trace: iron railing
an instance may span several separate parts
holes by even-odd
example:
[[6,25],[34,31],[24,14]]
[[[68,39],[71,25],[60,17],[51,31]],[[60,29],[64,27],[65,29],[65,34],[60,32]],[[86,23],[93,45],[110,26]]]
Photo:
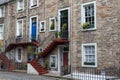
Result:
[[14,63],[15,69],[13,70],[27,70],[27,63],[23,62],[14,62],[13,65]]
[[59,32],[59,34],[60,38],[64,39],[68,39],[69,34],[68,36],[68,30],[63,30]]
[[72,70],[71,75],[72,73],[71,77],[77,80],[79,79],[84,80],[113,80],[117,78],[120,78],[120,67],[117,67],[114,66],[110,67],[105,67],[101,69],[94,68],[90,68],[76,67],[72,67],[71,70]]
[[36,42],[40,42],[40,36],[37,36],[37,38],[34,37],[37,35],[32,35],[31,39],[30,36],[31,35],[23,35],[21,36],[16,36],[8,38],[5,42],[5,44],[6,48],[9,44],[16,43],[22,43],[25,42],[23,43],[38,41]]

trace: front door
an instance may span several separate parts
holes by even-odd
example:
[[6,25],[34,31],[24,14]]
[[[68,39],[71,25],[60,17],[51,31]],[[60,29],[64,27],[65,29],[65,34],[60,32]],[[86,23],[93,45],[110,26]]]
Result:
[[67,66],[68,64],[68,52],[63,52],[63,66]]
[[36,20],[37,22],[36,18],[37,17],[33,18],[32,19],[31,33],[31,39],[32,41],[36,41],[36,37],[37,29],[37,24]]

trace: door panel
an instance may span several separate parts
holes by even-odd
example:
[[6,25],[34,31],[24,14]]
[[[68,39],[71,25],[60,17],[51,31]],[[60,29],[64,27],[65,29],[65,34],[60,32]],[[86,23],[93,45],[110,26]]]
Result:
[[69,65],[68,64],[68,52],[64,52],[63,55],[63,66]]
[[37,23],[36,22],[32,22],[32,29],[31,32],[32,30],[31,35],[32,40],[36,40],[36,25]]

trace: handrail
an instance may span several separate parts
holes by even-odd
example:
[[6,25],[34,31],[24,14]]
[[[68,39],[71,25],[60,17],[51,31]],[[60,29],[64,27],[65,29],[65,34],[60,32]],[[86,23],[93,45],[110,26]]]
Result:
[[[16,36],[8,38],[7,40],[5,40],[5,47],[7,47],[9,44],[13,44],[13,43],[22,43],[22,42],[27,43],[27,42],[32,42],[32,41],[40,42],[40,37],[38,36],[36,39],[35,38],[32,38],[30,39],[29,35]],[[34,37],[34,35],[32,35]],[[36,36],[36,35],[35,35]],[[34,40],[33,40],[34,39]]]

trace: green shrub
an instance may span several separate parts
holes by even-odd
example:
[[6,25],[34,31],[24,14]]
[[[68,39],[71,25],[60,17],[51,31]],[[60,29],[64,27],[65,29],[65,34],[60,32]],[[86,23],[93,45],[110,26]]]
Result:
[[83,23],[82,27],[83,29],[87,29],[89,27],[89,23],[88,22],[84,22],[86,23]]

